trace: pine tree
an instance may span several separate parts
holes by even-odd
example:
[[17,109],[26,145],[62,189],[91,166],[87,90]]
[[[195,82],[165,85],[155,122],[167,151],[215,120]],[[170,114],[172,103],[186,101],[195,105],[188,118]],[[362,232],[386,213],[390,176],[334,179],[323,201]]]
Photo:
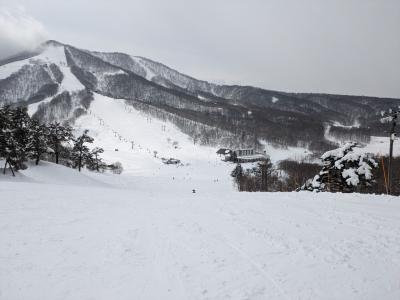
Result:
[[242,185],[243,169],[241,166],[242,165],[238,163],[235,168],[231,173],[231,175],[234,179],[235,182],[237,186],[239,191],[242,191],[243,189]]
[[91,170],[95,170],[98,172],[103,171],[106,167],[105,163],[103,161],[100,156],[100,154],[104,152],[104,149],[99,147],[96,147],[92,149],[90,157],[88,157],[87,162],[86,161],[87,167]]
[[[66,158],[72,157],[74,167],[81,169],[85,164],[91,164],[93,169],[99,171],[107,167],[99,156],[104,150],[100,148],[95,148],[91,152],[85,144],[94,142],[87,134],[89,130],[85,130],[83,134],[74,141],[74,146],[72,149],[63,143],[71,141],[73,137],[71,127],[67,126],[63,126],[58,123],[53,123],[48,127],[29,117],[26,107],[21,107],[13,108],[9,106],[0,107],[0,158],[5,160],[3,173],[5,174],[8,165],[13,175],[15,176],[14,172],[25,167],[24,163],[28,158],[34,159],[37,165],[45,153],[54,152],[56,162],[58,165],[60,157]],[[66,161],[70,166],[72,162]]]
[[88,130],[85,130],[82,135],[75,139],[74,141],[74,145],[72,151],[73,168],[78,168],[79,172],[80,172],[82,167],[89,161],[93,159],[92,154],[89,149],[85,144],[88,143],[93,143],[94,139],[88,135]]
[[372,169],[376,168],[378,165],[368,154],[354,152],[354,148],[358,147],[357,143],[350,142],[345,144],[343,147],[324,153],[321,157],[323,163],[323,167],[319,174],[309,181],[301,188],[301,190],[339,192],[354,192],[362,188],[370,187],[373,180]]
[[6,129],[4,132],[4,142],[5,140],[4,155],[5,161],[3,173],[4,175],[6,171],[7,165],[8,164],[13,175],[14,176],[15,176],[14,169],[17,170],[17,165],[19,161],[19,157],[17,149],[17,144],[14,138],[13,130],[11,129]]
[[268,191],[268,177],[270,176],[273,165],[269,157],[266,157],[264,161],[261,161],[258,165],[260,177],[260,191]]
[[14,172],[24,167],[24,161],[26,160],[27,156],[26,146],[28,137],[28,128],[30,121],[30,119],[25,108],[19,108],[13,109],[9,106],[5,106],[0,109],[0,157],[5,158],[4,172],[3,170],[4,175],[8,164],[13,175],[15,176]]
[[[0,109],[0,158],[2,158],[6,160],[5,164],[9,163],[7,161],[8,151],[7,149],[9,145],[9,140],[11,121],[11,111],[10,106],[5,106],[1,108]],[[4,168],[4,173],[5,171],[6,165]]]
[[15,143],[13,136],[13,133],[11,120],[12,116],[12,112],[9,106],[4,106],[0,111],[0,158],[4,158],[5,162],[3,170],[3,174],[7,173],[6,172],[7,164],[9,165],[12,172],[13,176],[15,176],[12,165],[12,163],[16,154]]
[[13,109],[11,114],[12,118],[11,120],[12,124],[12,128],[15,151],[15,155],[13,157],[13,165],[16,170],[22,169],[25,167],[23,163],[27,160],[28,156],[27,146],[29,137],[29,128],[31,120],[27,112],[27,107],[18,107]]
[[29,141],[27,147],[30,158],[35,160],[35,164],[38,165],[41,158],[43,154],[53,151],[48,148],[49,139],[48,141],[48,127],[43,124],[40,124],[37,120],[33,119],[31,122],[29,130]]
[[62,148],[62,143],[68,142],[72,140],[73,137],[72,132],[72,128],[68,126],[63,126],[59,124],[61,123],[56,122],[49,125],[49,138],[50,144],[55,156],[55,161],[57,165],[59,163],[59,159]]

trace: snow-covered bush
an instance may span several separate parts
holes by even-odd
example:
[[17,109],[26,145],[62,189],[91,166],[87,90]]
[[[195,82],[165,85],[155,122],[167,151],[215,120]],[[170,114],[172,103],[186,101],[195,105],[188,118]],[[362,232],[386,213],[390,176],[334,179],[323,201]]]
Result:
[[109,166],[111,170],[114,174],[118,174],[118,175],[122,173],[123,172],[123,168],[122,163],[118,162],[115,162],[115,163]]
[[303,190],[316,191],[345,192],[353,192],[357,191],[361,188],[370,186],[373,181],[373,176],[372,171],[378,165],[374,159],[367,154],[359,152],[355,152],[354,148],[358,147],[357,143],[350,142],[337,149],[326,152],[321,157],[323,164],[323,169],[314,178],[309,180],[301,189]]

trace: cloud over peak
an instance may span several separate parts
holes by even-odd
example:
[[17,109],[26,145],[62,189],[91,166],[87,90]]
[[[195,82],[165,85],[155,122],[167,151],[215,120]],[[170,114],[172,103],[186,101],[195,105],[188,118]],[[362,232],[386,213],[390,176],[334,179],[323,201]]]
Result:
[[38,44],[46,39],[47,33],[43,24],[31,16],[27,14],[24,8],[20,7],[11,10],[9,9],[0,7],[0,59],[13,55],[21,51],[34,49]]

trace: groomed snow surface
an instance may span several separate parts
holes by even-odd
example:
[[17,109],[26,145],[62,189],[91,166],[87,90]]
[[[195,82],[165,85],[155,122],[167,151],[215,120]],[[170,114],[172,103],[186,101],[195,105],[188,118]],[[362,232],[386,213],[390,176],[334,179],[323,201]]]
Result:
[[238,193],[233,190],[228,180],[214,178],[221,168],[217,163],[205,164],[197,170],[200,174],[209,173],[208,181],[194,172],[185,177],[186,167],[168,166],[178,172],[176,177],[160,176],[162,169],[154,176],[140,176],[128,173],[120,175],[85,173],[48,163],[41,163],[39,167],[32,166],[14,178],[0,175],[0,299],[202,299],[400,299],[400,201],[394,197],[351,194],[346,195],[322,193]]

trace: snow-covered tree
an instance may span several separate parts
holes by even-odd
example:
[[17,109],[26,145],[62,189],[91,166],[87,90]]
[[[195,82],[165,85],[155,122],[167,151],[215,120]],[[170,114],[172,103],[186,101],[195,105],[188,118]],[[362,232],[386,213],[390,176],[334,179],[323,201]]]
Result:
[[29,136],[27,148],[28,149],[29,157],[30,158],[35,160],[36,165],[38,165],[41,158],[44,154],[52,152],[52,149],[48,147],[49,140],[48,139],[48,128],[45,124],[41,124],[36,120],[32,118],[29,128]]
[[73,136],[72,133],[72,128],[68,126],[63,126],[59,123],[58,122],[54,122],[49,125],[49,138],[51,147],[54,152],[56,165],[57,164],[59,163],[59,159],[62,148],[62,143],[71,141]]
[[11,114],[12,114],[10,106],[5,106],[0,108],[0,157],[5,158],[6,156],[6,147],[8,143],[7,141],[7,137],[8,131],[11,127]]
[[99,156],[103,149],[96,147],[91,152],[85,144],[94,142],[87,134],[89,130],[85,130],[83,134],[74,141],[74,147],[67,143],[73,139],[72,128],[68,126],[63,126],[59,123],[53,123],[48,126],[44,124],[40,124],[36,119],[31,119],[27,113],[26,107],[20,107],[14,108],[8,105],[0,107],[0,159],[4,160],[4,175],[8,165],[14,176],[14,171],[16,171],[25,167],[24,162],[29,158],[35,160],[37,165],[46,153],[54,153],[56,163],[59,163],[60,156],[64,158],[63,162],[66,166],[79,168],[79,171],[86,164],[91,164],[93,170],[99,171],[106,168],[104,163]]
[[10,106],[5,106],[0,109],[0,158],[3,158],[5,160],[4,169],[4,175],[6,171],[7,164],[9,165],[11,170],[14,174],[12,166],[14,158],[16,154],[15,143],[16,143],[13,137],[13,131],[11,119],[12,119],[12,111]]
[[8,164],[13,175],[14,176],[15,176],[14,172],[14,168],[16,171],[18,169],[16,167],[19,160],[19,157],[17,149],[17,144],[14,138],[12,129],[4,129],[6,130],[2,130],[2,138],[1,136],[2,143],[1,141],[2,152],[1,156],[5,159],[5,162],[3,171],[4,175]]
[[22,169],[27,158],[27,145],[29,134],[29,129],[30,119],[25,108],[16,108],[14,109],[9,106],[5,106],[0,109],[0,157],[5,160],[4,173],[8,164],[14,176],[14,170]]
[[242,167],[240,163],[238,163],[231,173],[231,175],[234,179],[234,181],[237,186],[239,191],[242,191],[242,178],[244,174],[243,168]]
[[11,119],[11,123],[13,135],[16,156],[14,157],[14,161],[13,163],[16,170],[25,168],[24,163],[27,160],[28,156],[27,146],[29,137],[29,128],[31,120],[27,112],[27,107],[18,107],[12,110]]
[[95,170],[98,172],[103,172],[106,167],[106,166],[101,157],[100,158],[100,154],[104,152],[104,149],[99,147],[96,147],[91,150],[91,156],[90,154],[87,158],[86,164],[89,170]]
[[378,166],[374,159],[367,154],[354,151],[355,148],[358,147],[357,143],[350,142],[337,149],[326,152],[321,157],[323,164],[322,171],[312,179],[308,181],[302,188],[303,190],[316,191],[345,192],[354,192],[361,188],[370,186],[373,180],[372,170]]
[[269,157],[268,157],[263,161],[258,163],[258,168],[259,172],[257,174],[260,176],[257,178],[260,184],[260,191],[268,191],[268,177],[270,177],[270,173],[271,175],[273,165]]
[[92,160],[92,154],[90,150],[87,146],[86,144],[89,143],[93,143],[94,139],[88,135],[88,130],[85,130],[82,134],[74,140],[74,145],[72,151],[71,156],[73,163],[73,167],[78,169],[80,173],[82,167],[85,166],[88,161]]

